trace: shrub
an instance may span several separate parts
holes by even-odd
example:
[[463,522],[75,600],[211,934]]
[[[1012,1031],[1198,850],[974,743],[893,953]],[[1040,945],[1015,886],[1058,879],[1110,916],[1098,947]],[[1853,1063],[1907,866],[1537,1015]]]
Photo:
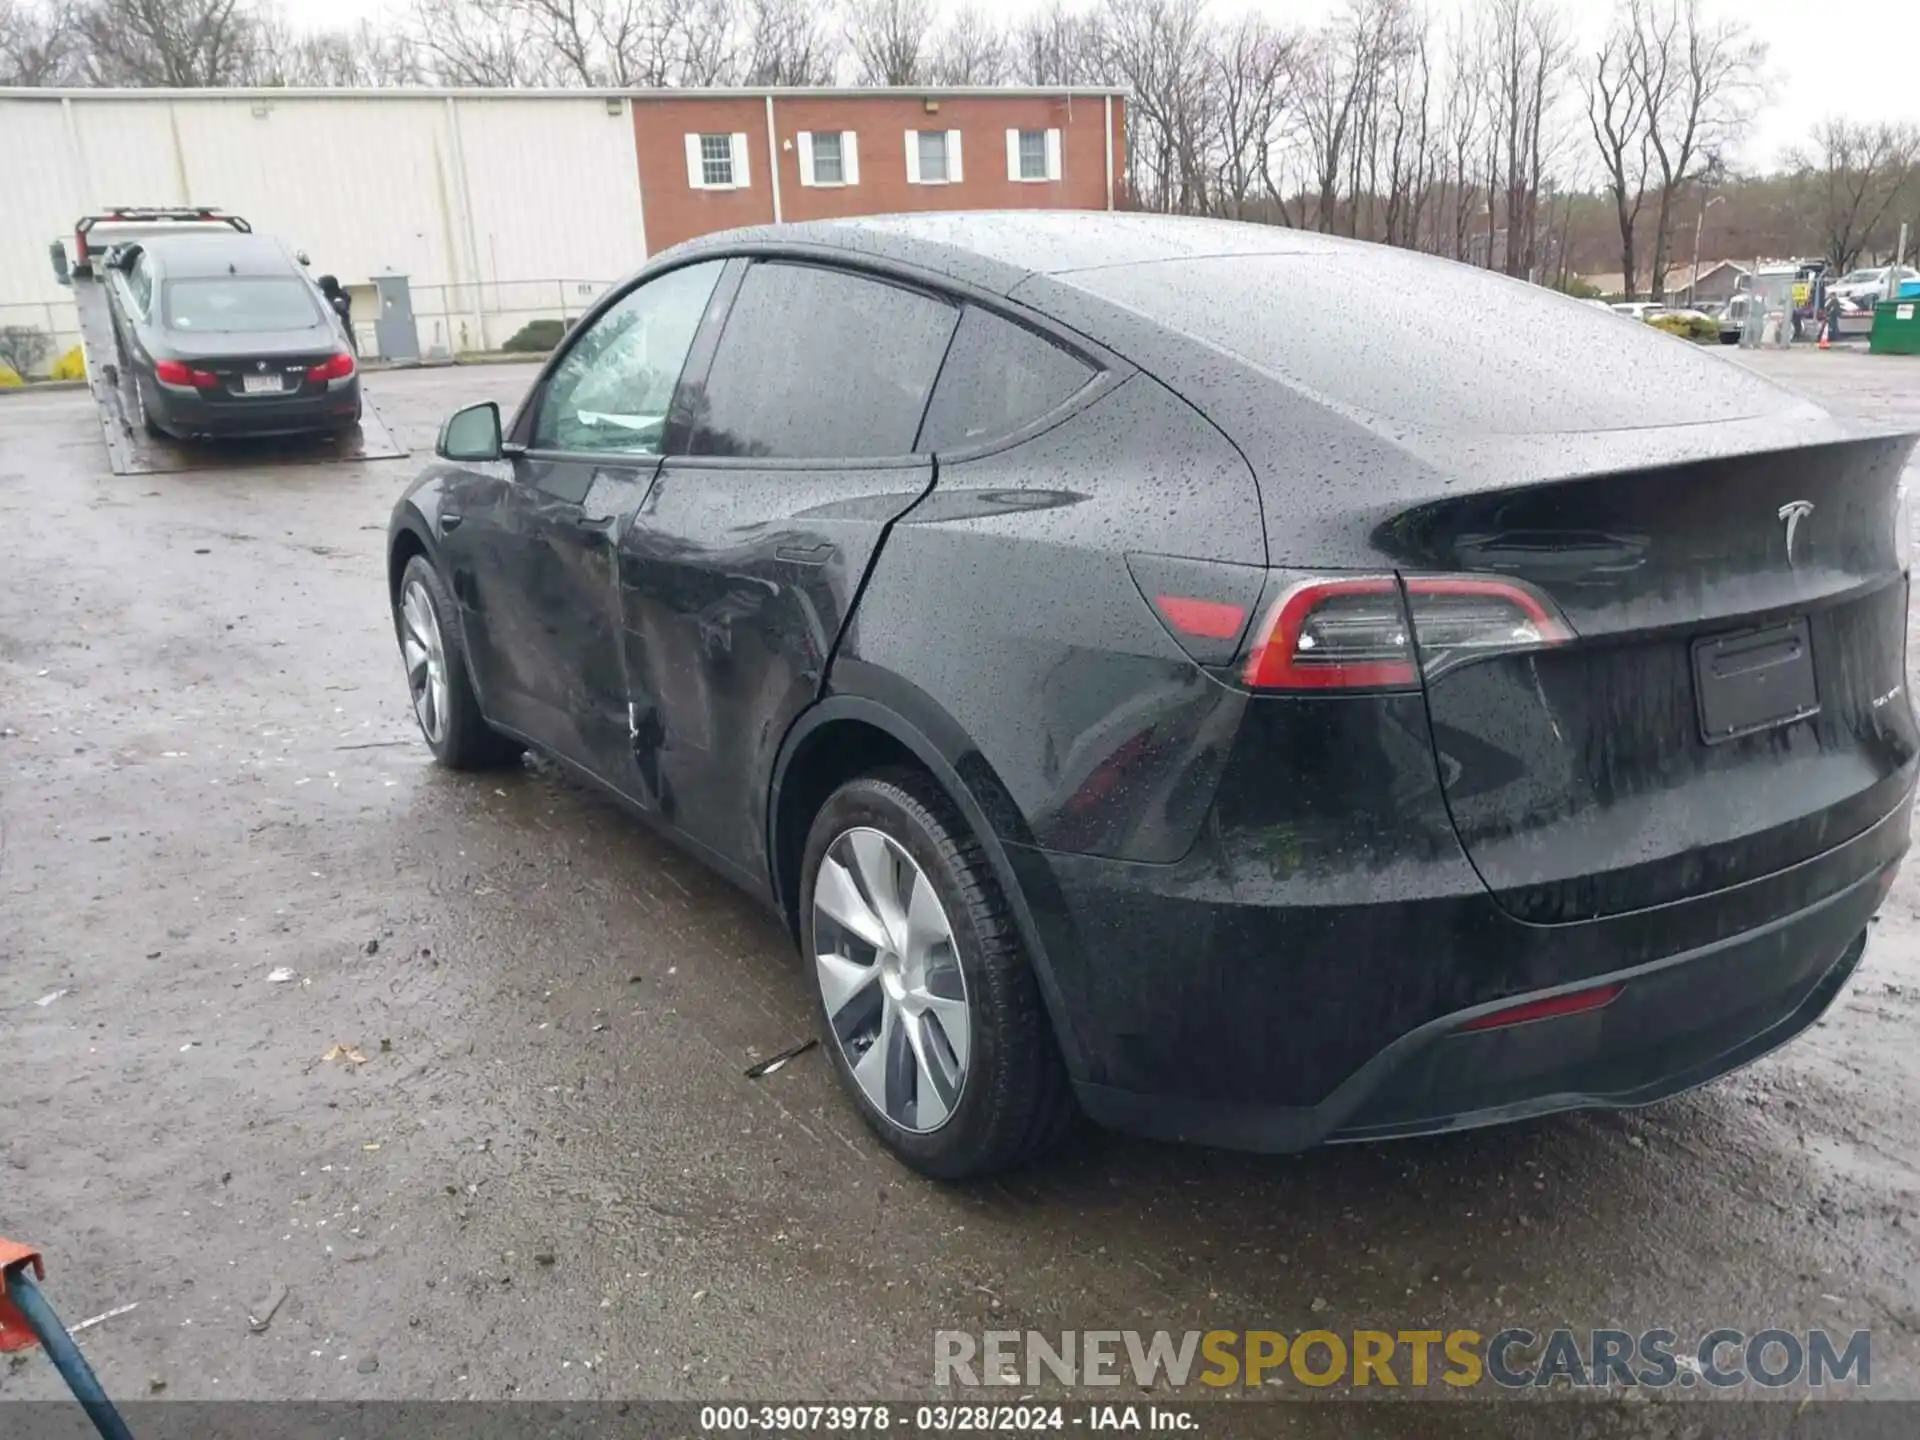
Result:
[[0,365],[4,365],[22,377],[31,374],[53,347],[53,339],[46,332],[30,326],[10,325],[0,328]]
[[1699,342],[1717,342],[1719,338],[1719,323],[1710,317],[1668,314],[1650,317],[1647,322],[1669,334]]
[[85,362],[81,348],[76,345],[57,359],[50,369],[49,378],[53,380],[82,380],[86,378]]
[[565,322],[557,319],[537,319],[529,322],[505,342],[502,348],[505,352],[518,353],[545,353],[555,349],[567,329]]

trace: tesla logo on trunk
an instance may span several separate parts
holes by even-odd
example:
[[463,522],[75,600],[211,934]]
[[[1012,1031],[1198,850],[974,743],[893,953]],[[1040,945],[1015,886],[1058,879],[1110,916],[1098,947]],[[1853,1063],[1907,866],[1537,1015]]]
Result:
[[265,372],[268,367],[267,362],[263,360],[256,362],[256,370],[260,372]]
[[1795,500],[1782,505],[1777,512],[1778,518],[1784,522],[1786,529],[1786,549],[1790,567],[1796,563],[1794,546],[1798,528],[1802,520],[1812,513],[1815,507],[1813,503],[1803,500]]

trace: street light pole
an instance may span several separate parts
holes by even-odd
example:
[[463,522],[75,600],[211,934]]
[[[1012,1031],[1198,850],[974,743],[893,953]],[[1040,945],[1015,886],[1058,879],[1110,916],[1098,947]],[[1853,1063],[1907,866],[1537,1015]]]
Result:
[[1692,272],[1689,290],[1688,306],[1698,309],[1697,285],[1699,277],[1700,255],[1705,212],[1711,207],[1724,201],[1725,196],[1714,196],[1701,206],[1696,218],[1696,232],[1693,250]]

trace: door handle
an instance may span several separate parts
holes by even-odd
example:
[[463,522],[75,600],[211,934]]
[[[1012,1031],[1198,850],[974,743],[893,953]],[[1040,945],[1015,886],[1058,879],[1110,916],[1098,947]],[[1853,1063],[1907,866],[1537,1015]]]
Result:
[[460,527],[464,517],[461,513],[442,511],[439,517],[442,533],[450,532]]
[[608,534],[617,526],[619,516],[593,516],[582,513],[574,516],[574,523],[580,529],[595,533]]
[[821,542],[810,546],[796,545],[782,545],[776,547],[776,558],[787,561],[808,564],[822,564],[833,554],[834,546],[828,542]]

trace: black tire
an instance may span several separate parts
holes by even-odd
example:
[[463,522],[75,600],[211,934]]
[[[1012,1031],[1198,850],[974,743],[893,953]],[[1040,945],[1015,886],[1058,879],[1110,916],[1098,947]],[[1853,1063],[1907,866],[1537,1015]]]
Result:
[[[525,747],[494,730],[484,718],[471,685],[457,611],[438,571],[425,556],[415,555],[405,568],[393,607],[396,637],[401,640],[404,666],[406,623],[401,610],[411,587],[418,586],[426,596],[441,643],[447,700],[438,738],[430,731],[417,703],[413,708],[424,737],[438,762],[455,770],[487,769],[516,759]],[[409,681],[409,700],[414,699]]]
[[169,439],[174,437],[154,420],[141,380],[136,372],[133,377],[133,384],[136,394],[136,402],[143,429],[148,436],[157,439]]
[[[934,1178],[954,1180],[989,1174],[1032,1161],[1063,1143],[1079,1116],[1042,997],[1006,901],[977,839],[938,786],[921,771],[898,768],[855,779],[832,793],[815,818],[803,856],[800,905],[801,951],[823,1048],[870,1130],[909,1167]],[[969,1004],[970,1055],[957,1102],[939,1128],[918,1132],[895,1123],[864,1093],[830,1024],[813,952],[815,890],[823,861],[835,839],[854,826],[878,829],[903,848],[933,885],[950,925]]]

